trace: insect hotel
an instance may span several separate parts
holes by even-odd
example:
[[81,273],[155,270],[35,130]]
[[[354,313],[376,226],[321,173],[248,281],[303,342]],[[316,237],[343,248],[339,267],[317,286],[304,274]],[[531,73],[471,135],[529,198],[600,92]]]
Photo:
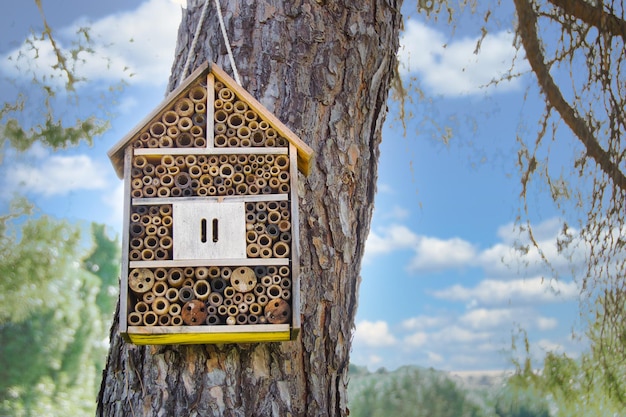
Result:
[[284,341],[296,338],[300,326],[297,171],[308,174],[313,151],[247,92],[218,67],[207,63],[199,68],[141,123],[108,152],[119,178],[124,180],[124,220],[119,322],[121,333],[127,341],[137,344],[234,343]]

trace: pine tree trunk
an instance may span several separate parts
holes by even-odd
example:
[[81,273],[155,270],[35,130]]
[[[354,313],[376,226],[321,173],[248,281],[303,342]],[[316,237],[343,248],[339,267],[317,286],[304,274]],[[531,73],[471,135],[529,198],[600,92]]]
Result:
[[[348,414],[346,392],[351,336],[357,304],[360,265],[372,215],[381,132],[398,43],[401,0],[340,1],[274,0],[230,0],[221,2],[237,68],[245,88],[315,150],[311,176],[300,178],[300,217],[302,328],[299,339],[292,342],[236,345],[153,346],[143,347],[126,344],[117,334],[117,323],[112,327],[111,347],[98,402],[97,416],[343,416]],[[232,74],[214,6],[211,1],[189,72],[206,60],[213,61]],[[174,89],[180,77],[204,1],[191,0],[182,20],[169,90]]]

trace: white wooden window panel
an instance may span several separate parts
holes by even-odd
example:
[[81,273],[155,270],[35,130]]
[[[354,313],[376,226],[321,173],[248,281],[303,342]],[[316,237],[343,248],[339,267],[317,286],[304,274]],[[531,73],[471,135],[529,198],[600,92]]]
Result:
[[208,202],[182,202],[173,204],[173,259],[227,259],[246,258],[245,215],[245,207],[243,202]]

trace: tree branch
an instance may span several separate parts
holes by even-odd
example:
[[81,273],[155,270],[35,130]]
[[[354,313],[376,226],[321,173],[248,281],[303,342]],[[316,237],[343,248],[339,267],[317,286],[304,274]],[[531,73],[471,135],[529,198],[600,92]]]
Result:
[[606,12],[602,9],[601,2],[597,7],[591,4],[581,0],[548,0],[549,2],[558,7],[566,14],[573,16],[588,24],[597,28],[601,32],[608,32],[614,36],[619,36],[626,41],[626,22],[613,14]]
[[608,152],[603,149],[598,142],[584,120],[579,117],[574,109],[564,98],[549,72],[549,68],[545,64],[545,59],[536,33],[537,19],[530,0],[514,0],[518,16],[518,32],[525,50],[527,58],[549,105],[555,108],[565,122],[586,148],[587,154],[599,165],[602,170],[622,191],[626,191],[626,176],[620,171],[619,166],[612,161]]

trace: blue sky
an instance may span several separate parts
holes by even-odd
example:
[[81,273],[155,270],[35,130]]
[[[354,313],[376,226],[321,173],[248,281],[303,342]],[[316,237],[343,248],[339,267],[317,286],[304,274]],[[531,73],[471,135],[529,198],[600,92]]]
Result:
[[[513,49],[512,14],[506,7],[499,8],[498,21],[484,40],[479,54],[473,54],[480,31],[480,16],[460,16],[453,37],[447,24],[427,22],[414,14],[414,2],[406,1],[407,16],[400,54],[405,85],[413,79],[433,100],[420,100],[412,88],[406,132],[398,118],[397,103],[391,103],[382,143],[376,208],[364,259],[352,359],[354,363],[374,369],[382,366],[393,369],[406,363],[457,371],[511,369],[511,337],[521,327],[528,332],[534,356],[541,358],[547,349],[577,355],[585,345],[571,334],[580,331],[576,283],[567,277],[570,265],[556,250],[554,242],[559,230],[558,213],[538,186],[529,195],[530,217],[538,240],[558,271],[566,273],[556,282],[533,249],[523,258],[513,247],[528,240],[514,223],[520,211],[516,135],[533,135],[539,104],[533,78],[527,74],[488,88],[487,83],[512,69],[525,74],[527,66]],[[53,153],[38,146],[20,156],[10,153],[1,166],[0,205],[5,207],[14,191],[24,190],[43,212],[78,221],[97,221],[109,224],[113,234],[121,229],[122,189],[105,152],[162,101],[170,70],[182,6],[170,0],[118,0],[103,2],[64,1],[62,10],[44,2],[44,10],[63,47],[68,47],[70,37],[78,26],[88,24],[96,42],[96,56],[109,58],[108,62],[94,57],[80,69],[93,83],[80,89],[85,110],[92,108],[103,86],[125,78],[128,85],[105,109],[114,114],[110,130],[91,147],[83,146]],[[14,2],[12,11],[0,17],[0,79],[3,102],[15,91],[5,80],[14,79],[21,91],[28,93],[28,79],[8,60],[22,47],[31,27],[42,27],[34,2]],[[42,47],[40,64],[43,69],[51,56]],[[447,126],[453,132],[446,144],[439,138]],[[572,252],[574,267],[580,264],[582,250]],[[60,109],[72,116],[72,105]]]

